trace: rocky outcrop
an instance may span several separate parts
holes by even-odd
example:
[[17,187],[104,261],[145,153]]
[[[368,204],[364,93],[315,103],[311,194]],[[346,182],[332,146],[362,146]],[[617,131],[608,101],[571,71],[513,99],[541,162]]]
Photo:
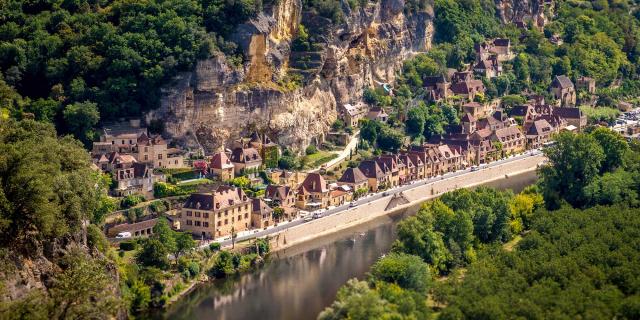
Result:
[[554,9],[554,0],[495,0],[497,11],[503,23],[524,22],[531,21],[535,26],[542,27],[547,23],[548,16]]
[[[426,11],[404,14],[404,0],[384,0],[353,10],[343,3],[345,15],[344,23],[336,25],[324,18],[304,10],[300,0],[283,0],[248,22],[238,26],[232,37],[245,54],[246,61],[242,67],[231,66],[222,54],[199,62],[193,72],[181,74],[170,87],[165,88],[160,108],[149,113],[146,120],[162,119],[167,134],[185,146],[203,148],[207,153],[228,145],[232,141],[254,130],[264,132],[282,145],[299,151],[314,141],[321,141],[336,117],[338,105],[359,100],[365,88],[381,82],[391,82],[405,58],[417,52],[429,49],[433,32],[431,5]],[[291,43],[298,31],[301,20],[313,32],[318,45],[314,52],[291,52]],[[305,78],[302,86],[293,90],[285,84],[296,73]]]

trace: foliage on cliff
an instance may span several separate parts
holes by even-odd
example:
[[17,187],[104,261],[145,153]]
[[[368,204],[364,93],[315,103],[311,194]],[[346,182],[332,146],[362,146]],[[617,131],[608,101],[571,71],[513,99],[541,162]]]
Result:
[[[105,203],[105,186],[101,184],[99,176],[89,168],[90,161],[87,154],[78,142],[70,137],[58,138],[52,125],[27,120],[18,122],[0,119],[0,266],[0,278],[3,297],[11,297],[12,301],[0,301],[0,318],[100,318],[113,316],[118,312],[120,305],[116,287],[112,285],[114,274],[108,272],[110,264],[102,255],[106,247],[104,237],[92,224],[84,232],[83,223],[96,219]],[[38,283],[43,289],[31,289],[24,285]],[[30,277],[29,274],[40,274],[40,277]]]
[[209,57],[213,51],[218,50],[235,55],[236,45],[223,40],[236,25],[262,11],[262,1],[193,0],[189,1],[157,0],[141,2],[116,0],[90,1],[19,1],[11,0],[0,3],[0,99],[7,102],[0,105],[4,113],[19,117],[25,112],[34,113],[36,120],[55,121],[61,130],[83,137],[72,129],[77,122],[62,115],[69,105],[86,101],[97,104],[101,119],[110,120],[124,116],[134,116],[157,105],[161,87],[177,72],[190,70],[197,59]]

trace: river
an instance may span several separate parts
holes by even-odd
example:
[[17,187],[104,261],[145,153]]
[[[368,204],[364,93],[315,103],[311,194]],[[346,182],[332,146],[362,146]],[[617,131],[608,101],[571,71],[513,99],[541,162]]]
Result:
[[[363,279],[370,267],[379,257],[388,252],[395,238],[395,226],[405,216],[416,212],[417,207],[389,216],[385,216],[362,225],[271,254],[266,265],[258,270],[230,279],[218,280],[199,286],[169,308],[159,319],[208,319],[231,320],[261,319],[296,320],[316,319],[319,312],[332,303],[339,288],[351,278]],[[527,173],[486,184],[501,189],[511,189],[517,192],[536,181],[535,173]]]

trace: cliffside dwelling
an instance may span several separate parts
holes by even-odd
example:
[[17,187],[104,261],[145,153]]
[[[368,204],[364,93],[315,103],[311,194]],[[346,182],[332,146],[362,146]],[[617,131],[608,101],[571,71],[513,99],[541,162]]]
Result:
[[231,235],[232,230],[236,232],[247,230],[252,226],[253,220],[252,216],[254,211],[253,200],[246,195],[242,189],[233,187],[222,186],[213,192],[209,193],[194,193],[186,200],[178,215],[181,229],[192,233],[197,236],[208,239]]
[[342,106],[342,110],[340,110],[340,118],[344,121],[345,125],[353,128],[358,127],[358,122],[365,117],[368,113],[369,109],[367,105],[362,102],[360,102],[354,105],[350,104],[345,104]]
[[438,76],[428,76],[423,79],[423,84],[427,93],[427,98],[429,101],[436,102],[446,101],[454,94],[451,90],[451,83],[446,79],[444,75]]
[[121,123],[105,127],[100,137],[100,141],[93,143],[92,155],[95,159],[102,155],[114,152],[132,155],[138,162],[148,164],[153,168],[181,168],[185,166],[184,161],[184,152],[178,149],[172,148],[168,148],[167,142],[159,135],[149,135],[146,128],[141,128],[139,120],[131,120],[127,123]]
[[230,160],[234,167],[234,171],[237,176],[247,171],[253,171],[257,170],[263,165],[262,158],[259,153],[256,149],[251,147],[245,148],[238,147],[233,150],[231,155]]
[[257,150],[261,157],[263,163],[265,167],[270,168],[274,168],[278,166],[278,162],[280,155],[280,149],[278,145],[265,135],[258,134],[257,132],[254,132],[249,143],[249,146]]
[[477,62],[486,61],[493,57],[495,57],[498,61],[502,62],[511,60],[515,57],[511,49],[511,44],[510,39],[504,38],[498,38],[491,40],[487,41],[475,45],[476,56]]
[[385,108],[379,107],[373,107],[368,112],[366,117],[370,120],[374,121],[375,120],[385,123],[387,122],[389,116],[384,109]]

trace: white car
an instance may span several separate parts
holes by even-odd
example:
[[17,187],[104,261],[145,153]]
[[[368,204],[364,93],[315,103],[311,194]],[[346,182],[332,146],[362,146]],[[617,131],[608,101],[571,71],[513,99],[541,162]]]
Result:
[[116,235],[117,240],[118,239],[132,238],[131,237],[131,232],[121,232]]

